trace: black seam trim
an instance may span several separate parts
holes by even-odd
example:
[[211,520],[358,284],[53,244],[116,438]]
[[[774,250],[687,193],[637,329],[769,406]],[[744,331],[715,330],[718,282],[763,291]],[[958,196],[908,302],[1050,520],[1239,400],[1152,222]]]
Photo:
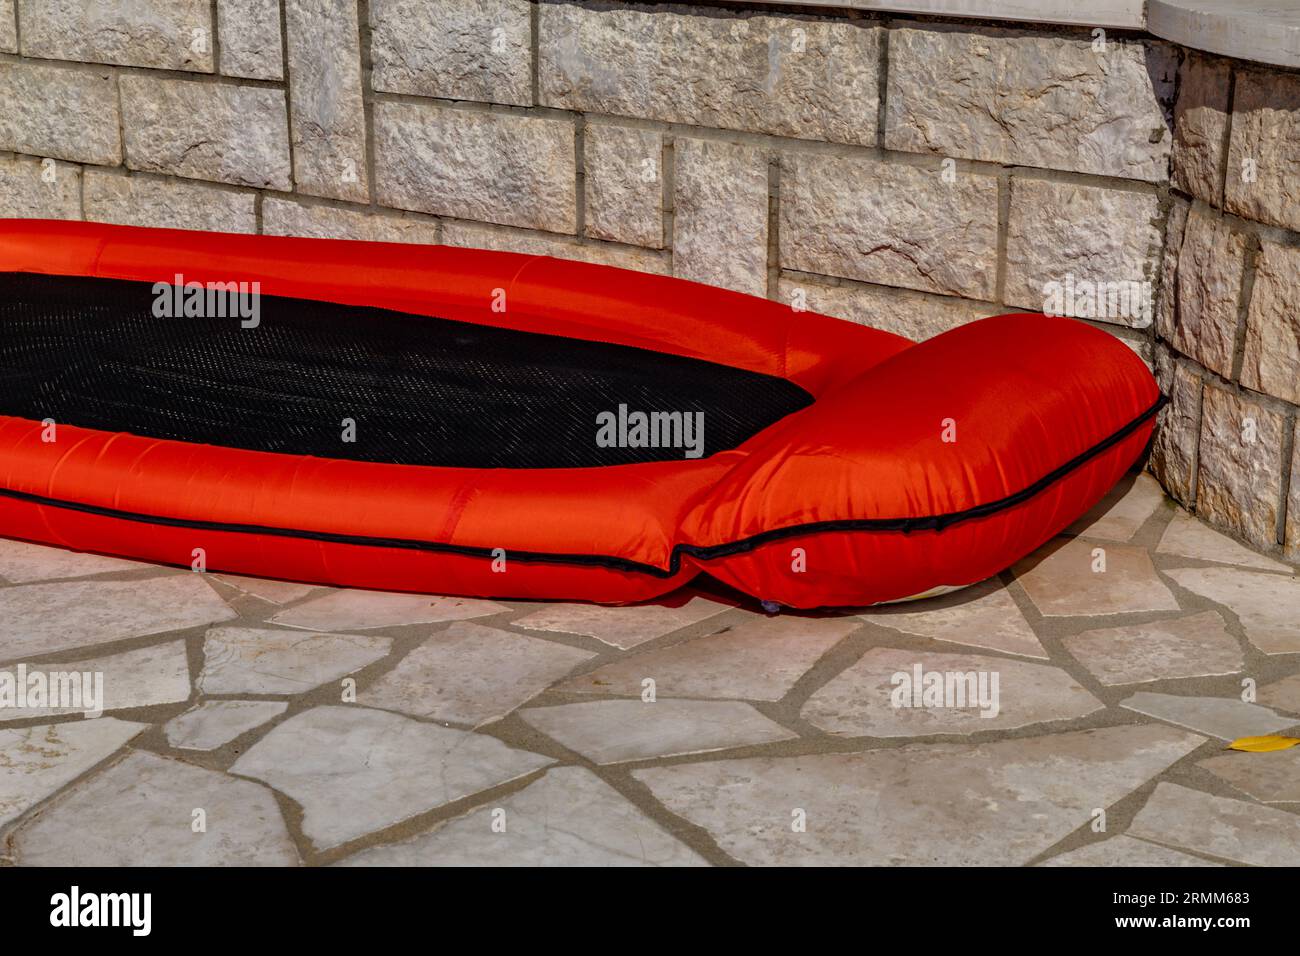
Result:
[[[705,561],[748,552],[773,541],[821,533],[850,531],[939,532],[959,522],[988,516],[1022,503],[1118,443],[1158,413],[1169,399],[1162,393],[1152,406],[1117,431],[1023,489],[1000,499],[956,512],[923,517],[842,519],[806,523],[773,529],[727,543],[705,546],[682,543],[673,547],[667,568],[610,555],[578,554],[505,550],[509,559],[528,563],[597,566],[669,579],[679,572],[683,555]],[[199,530],[289,537],[341,544],[446,553],[470,557],[493,558],[497,549],[409,539],[387,538],[143,514],[0,488],[0,497],[117,519]]]

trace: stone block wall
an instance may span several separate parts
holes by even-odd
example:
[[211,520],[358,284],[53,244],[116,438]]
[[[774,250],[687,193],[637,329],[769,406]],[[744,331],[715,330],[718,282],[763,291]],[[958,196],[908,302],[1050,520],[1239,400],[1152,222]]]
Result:
[[1296,321],[1288,308],[1300,267],[1300,78],[1194,53],[1145,34],[1018,26],[776,6],[697,6],[578,0],[0,0],[0,216],[60,217],[158,226],[476,246],[576,258],[719,285],[923,338],[982,316],[1019,309],[1069,311],[1112,331],[1153,365],[1174,401],[1164,415],[1151,467],[1182,502],[1254,546],[1300,558],[1300,467],[1292,468],[1300,387]]

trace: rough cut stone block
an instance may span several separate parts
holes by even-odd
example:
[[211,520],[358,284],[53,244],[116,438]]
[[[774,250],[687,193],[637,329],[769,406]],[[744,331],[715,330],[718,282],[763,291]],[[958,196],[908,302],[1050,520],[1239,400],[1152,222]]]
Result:
[[1203,365],[1226,377],[1231,377],[1238,320],[1238,305],[1242,287],[1248,238],[1211,210],[1196,206],[1191,210],[1180,250],[1177,274],[1178,300],[1173,344],[1179,351],[1196,359]]
[[217,15],[220,44],[220,71],[226,75],[256,79],[277,80],[283,76],[283,54],[278,0],[217,0]]
[[1231,71],[1228,61],[1191,54],[1181,68],[1180,87],[1175,107],[1173,154],[1173,183],[1175,187],[1216,206],[1223,206],[1223,178],[1231,80]]
[[574,125],[568,120],[459,109],[432,104],[381,102],[374,106],[377,199],[385,205],[469,219],[569,233],[576,231],[576,169]]
[[666,274],[670,271],[664,254],[637,247],[612,245],[599,243],[578,243],[575,239],[534,233],[526,233],[474,224],[448,222],[444,224],[442,240],[445,245],[514,252],[530,255],[538,255],[594,263],[656,274]]
[[1006,249],[1006,303],[1046,312],[1095,319],[1143,329],[1152,323],[1153,275],[1161,244],[1158,222],[1160,198],[1155,194],[1016,177],[1011,179],[1011,198]]
[[1295,404],[1300,404],[1300,322],[1296,308],[1300,301],[1300,249],[1264,240],[1257,265],[1248,314],[1241,382],[1246,387],[1273,395]]
[[19,218],[80,219],[81,168],[77,166],[58,162],[52,159],[42,160],[18,157],[9,159],[0,159],[0,218]]
[[1171,142],[1167,112],[1172,98],[1177,60],[1170,46],[1108,40],[1102,53],[1094,52],[1090,40],[990,29],[977,32],[941,27],[930,29],[893,29],[889,41],[885,144],[889,149],[1067,170],[1159,182],[1166,180]]
[[586,234],[591,237],[658,248],[663,246],[663,189],[662,160],[663,138],[659,131],[605,124],[589,124],[586,129],[584,143]]
[[1229,211],[1250,219],[1292,229],[1300,229],[1300,76],[1269,72],[1239,71],[1235,85],[1231,141],[1229,150],[1225,202]]
[[372,0],[369,8],[372,31],[373,86],[376,90],[446,98],[523,105],[532,104],[531,4],[526,0]]
[[439,241],[437,222],[405,218],[396,213],[378,213],[366,210],[345,209],[327,206],[305,205],[295,201],[267,196],[263,201],[262,212],[263,233],[270,235],[297,236],[391,242],[435,244]]
[[0,0],[0,52],[17,53],[17,37],[14,0]]
[[756,148],[707,140],[677,139],[674,146],[674,168],[675,184],[673,246],[674,274],[683,278],[754,295],[766,295],[767,283],[768,204],[768,161],[766,153]]
[[122,159],[117,92],[113,74],[108,71],[89,71],[28,63],[0,62],[0,149],[102,165],[118,165]]
[[1205,387],[1203,419],[1198,456],[1197,513],[1212,523],[1226,527],[1260,547],[1276,544],[1278,510],[1282,494],[1282,444],[1287,421],[1280,415],[1215,385]]
[[862,22],[676,6],[637,7],[543,3],[539,5],[539,93],[542,105],[845,143],[875,145],[877,132],[877,68],[882,30]]
[[196,229],[233,233],[256,233],[255,194],[179,180],[154,179],[143,176],[128,176],[91,169],[86,171],[85,188],[86,220],[163,228]]
[[279,90],[129,75],[120,77],[128,167],[241,185],[287,190],[291,188],[288,138],[284,93]]
[[939,169],[813,154],[787,154],[782,160],[779,245],[781,265],[785,268],[972,298],[992,299],[995,284],[998,207],[997,179],[982,175],[960,175],[955,182],[944,182]]
[[355,0],[286,0],[285,13],[291,81],[291,117],[294,177],[298,192],[360,202],[369,199],[357,7]]
[[208,0],[29,0],[18,0],[21,23],[21,48],[24,56],[169,69],[209,72],[213,71],[211,6]]
[[778,297],[781,302],[795,308],[831,316],[889,331],[919,341],[980,318],[1003,313],[1007,310],[995,304],[933,295],[890,287],[851,283],[836,285],[816,281],[806,276],[785,273],[778,282]]
[[1161,387],[1170,397],[1170,402],[1160,413],[1151,452],[1151,471],[1172,496],[1185,506],[1191,507],[1195,500],[1196,457],[1199,443],[1202,399],[1202,382],[1194,366],[1186,362],[1171,362],[1168,375],[1160,375]]
[[1161,262],[1160,285],[1157,296],[1156,329],[1159,336],[1167,342],[1173,342],[1176,328],[1177,266],[1191,204],[1177,197],[1172,197],[1169,211]]
[[1298,421],[1295,428],[1289,492],[1285,532],[1285,552],[1290,561],[1300,562],[1300,421]]

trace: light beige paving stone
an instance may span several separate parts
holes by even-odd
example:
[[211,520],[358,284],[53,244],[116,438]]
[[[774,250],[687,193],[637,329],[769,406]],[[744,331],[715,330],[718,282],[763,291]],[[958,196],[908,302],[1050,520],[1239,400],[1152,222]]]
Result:
[[280,6],[278,0],[217,0],[217,16],[220,41],[220,70],[224,75],[277,81],[283,74],[283,54],[280,25]]
[[639,700],[604,700],[522,710],[521,718],[565,746],[601,765],[664,756],[701,753],[794,738],[796,735],[765,717],[748,704],[736,701],[707,701],[662,699],[651,702]]
[[545,234],[495,228],[472,223],[446,222],[443,226],[442,243],[451,246],[507,251],[530,255],[540,255],[610,266],[655,274],[667,274],[670,264],[663,254],[643,248],[599,242],[580,243],[571,238]]
[[1242,792],[1265,803],[1300,803],[1300,748],[1293,747],[1286,750],[1257,753],[1231,752],[1200,761],[1198,765],[1231,784]]
[[1279,572],[1291,572],[1291,568],[1284,563],[1271,559],[1248,548],[1180,509],[1167,526],[1155,550],[1158,554],[1170,554],[1200,560]]
[[552,603],[511,622],[515,626],[528,629],[589,636],[615,647],[629,649],[707,619],[730,609],[731,605],[721,603],[700,595],[678,594],[661,599],[662,603],[644,604],[618,607],[587,604]]
[[663,246],[663,211],[664,195],[662,170],[663,136],[660,131],[602,123],[587,123],[584,139],[585,234],[594,238],[658,248]]
[[24,585],[0,590],[0,620],[5,624],[0,636],[0,660],[17,660],[83,646],[89,646],[228,620],[236,615],[199,576],[187,574],[128,581],[78,581]]
[[[55,715],[85,714],[93,711],[84,695],[103,693],[103,699],[94,701],[100,712],[186,701],[191,695],[187,650],[183,641],[171,641],[166,643],[84,660],[56,663],[28,663],[25,670],[28,678],[34,673],[44,674],[52,686],[59,679],[56,674],[78,674],[83,706],[71,707],[45,707],[0,708],[0,722]],[[13,666],[0,669],[0,673],[18,674]],[[102,683],[96,690],[96,675],[102,675]]]
[[1038,865],[1046,867],[1092,867],[1103,866],[1126,867],[1216,867],[1222,865],[1188,854],[1121,834],[1110,838],[1094,842],[1075,850],[1060,854]]
[[1000,651],[1030,658],[1047,659],[1047,654],[1013,599],[999,580],[994,579],[962,590],[952,597],[926,601],[918,610],[902,610],[914,606],[909,604],[860,614],[863,619],[879,625],[930,639]]
[[[298,857],[272,793],[260,785],[152,753],[134,752],[79,784],[20,826],[11,838],[15,859],[24,866],[281,866],[298,864]],[[201,811],[206,832],[195,832],[195,811]]]
[[211,4],[206,0],[114,0],[110,3],[81,0],[18,0],[21,29],[21,51],[23,56],[165,69],[211,72],[213,67],[213,46]]
[[486,616],[509,610],[505,605],[486,600],[352,589],[341,589],[283,610],[271,618],[271,622],[299,628],[327,631],[341,631],[460,620]]
[[220,627],[209,630],[204,639],[204,665],[198,679],[198,689],[204,694],[299,694],[354,672],[387,655],[393,642],[389,638],[365,635],[307,633],[297,630],[276,630],[264,628]]
[[[846,736],[906,737],[945,733],[968,734],[1082,717],[1105,706],[1064,671],[1041,664],[970,654],[946,654],[876,647],[813,694],[801,710],[802,717],[831,734]],[[923,691],[929,673],[941,675],[937,699],[944,706],[931,706]],[[974,676],[947,681],[946,674]],[[948,684],[953,688],[951,700],[946,694]],[[918,682],[916,666],[922,669]],[[916,706],[918,697],[925,706]]]
[[397,214],[319,205],[308,205],[290,200],[273,197],[264,197],[262,209],[263,234],[372,241],[435,244],[439,241],[439,228],[436,222],[401,217]]
[[1294,714],[1300,715],[1300,674],[1295,674],[1258,688],[1257,699],[1259,704],[1272,708]]
[[742,623],[699,638],[622,659],[561,683],[556,689],[572,692],[640,696],[645,678],[654,679],[657,697],[694,697],[719,699],[780,700],[823,654],[858,627],[856,619],[844,617],[804,618],[787,613],[771,618],[754,615]]
[[430,637],[411,651],[392,669],[360,694],[360,704],[475,727],[503,717],[595,655],[550,641],[466,622],[458,622]]
[[[560,767],[548,771],[542,778],[496,804],[486,805],[411,840],[361,851],[344,862],[345,866],[704,866],[704,859],[669,834],[591,772],[581,767]],[[494,820],[503,820],[505,831],[494,830]]]
[[10,159],[0,159],[0,218],[42,218],[76,220],[81,218],[81,170],[78,166],[32,157],[15,157]]
[[1268,735],[1295,725],[1297,721],[1293,717],[1279,715],[1264,707],[1233,698],[1200,697],[1146,692],[1139,692],[1121,702],[1120,706],[1136,712],[1230,742],[1241,737]]
[[231,769],[233,773],[261,779],[303,806],[303,832],[321,849],[338,845],[458,799],[525,775],[554,762],[543,756],[510,748],[494,738],[420,722],[391,713],[354,706],[317,707],[282,722],[244,754]]
[[1144,472],[1140,474],[1131,482],[1124,480],[1104,496],[1100,502],[1068,530],[1073,533],[1088,537],[1123,542],[1129,541],[1166,499],[1165,491],[1152,476]]
[[85,175],[85,211],[87,220],[158,228],[199,229],[230,233],[256,233],[255,194],[179,179],[157,179],[141,175],[128,176],[88,169]]
[[[1022,865],[1092,820],[1092,809],[1112,805],[1201,744],[1202,738],[1173,728],[1151,725],[1106,728],[978,744],[920,744],[864,753],[710,761],[632,771],[669,810],[706,829],[726,852],[749,865]],[[802,833],[791,825],[802,818],[807,826]]]
[[674,180],[673,259],[675,276],[760,297],[767,289],[768,229],[768,157],[763,150],[749,146],[681,137],[674,141]]
[[1225,859],[1261,866],[1294,866],[1300,863],[1300,816],[1277,809],[1208,794],[1171,783],[1161,782],[1127,830],[1130,835],[1162,844],[1194,850]]
[[214,700],[204,702],[167,722],[163,727],[168,743],[178,749],[209,751],[220,747],[241,735],[277,717],[287,709],[288,703],[277,701],[245,700]]
[[888,286],[846,282],[838,286],[816,281],[807,275],[783,274],[778,282],[778,297],[780,301],[798,308],[894,332],[915,341],[923,340],[975,320],[1006,311],[1001,307],[990,303],[924,293]]
[[1295,577],[1226,568],[1189,568],[1167,571],[1168,575],[1184,587],[1224,606],[1239,618],[1248,640],[1266,654],[1300,653],[1300,582]]
[[216,574],[215,578],[247,594],[273,604],[282,605],[298,599],[316,589],[316,585],[295,582],[228,574]]
[[69,550],[10,539],[0,539],[0,576],[12,583],[20,584],[64,578],[84,577],[108,573],[144,569],[150,565],[118,558]]
[[1223,618],[1217,612],[1208,611],[1199,614],[1136,625],[1091,630],[1063,638],[1062,642],[1067,651],[1081,662],[1104,685],[1114,685],[1147,682],[1156,680],[1236,674],[1244,667],[1243,653],[1237,639],[1227,632]]
[[[122,146],[116,78],[110,69],[85,70],[28,62],[0,62],[0,148],[36,156],[107,165],[118,165],[122,160]],[[50,103],[60,104],[58,109],[50,110]]]
[[8,823],[116,751],[129,740],[146,729],[147,725],[106,717],[100,719],[0,730],[0,824]]
[[[1017,579],[1043,616],[1095,615],[1149,611],[1170,611],[1179,609],[1176,599],[1157,575],[1148,553],[1145,549],[1119,544],[1102,544],[1077,538],[1067,542],[1041,559],[1035,554],[1014,565]],[[1101,556],[1093,553],[1099,549],[1104,552],[1105,571],[1093,571]]]

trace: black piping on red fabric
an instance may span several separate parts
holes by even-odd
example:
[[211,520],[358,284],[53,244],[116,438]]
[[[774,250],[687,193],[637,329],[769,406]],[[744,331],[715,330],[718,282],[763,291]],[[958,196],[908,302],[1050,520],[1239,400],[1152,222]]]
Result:
[[[730,542],[706,546],[683,543],[674,546],[667,568],[610,555],[552,553],[506,549],[509,559],[528,563],[594,566],[668,579],[679,572],[683,556],[705,561],[749,552],[773,541],[824,533],[861,531],[910,533],[918,531],[941,531],[960,522],[989,516],[1021,504],[1126,438],[1159,412],[1169,399],[1162,393],[1153,405],[1118,430],[1020,491],[996,500],[955,512],[923,517],[843,519],[804,523],[773,529]],[[0,489],[0,497],[110,518],[203,531],[252,534],[305,539],[329,543],[423,551],[492,559],[499,554],[498,549],[410,539],[378,537],[151,515],[49,497],[8,489]]]

